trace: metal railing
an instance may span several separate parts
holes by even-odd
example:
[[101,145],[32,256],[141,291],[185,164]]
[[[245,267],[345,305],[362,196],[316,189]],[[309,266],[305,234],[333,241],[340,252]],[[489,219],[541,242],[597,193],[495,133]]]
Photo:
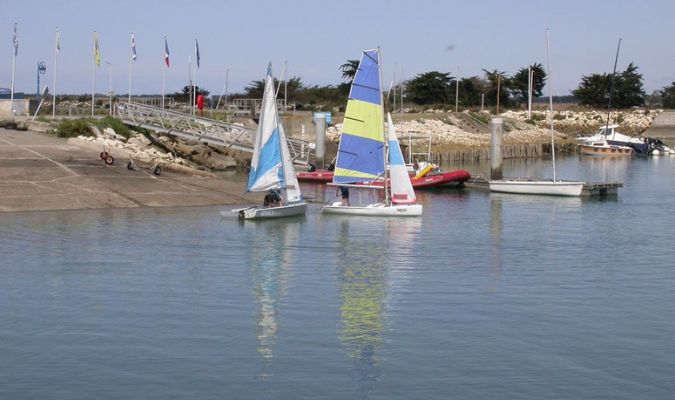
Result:
[[[115,112],[126,124],[143,128],[185,139],[199,141],[241,151],[252,152],[255,138],[255,131],[238,124],[231,124],[216,120],[191,115],[146,105],[124,102],[120,102],[116,107]],[[287,139],[290,154],[295,163],[307,165],[309,163],[311,150],[308,142],[292,138]]]

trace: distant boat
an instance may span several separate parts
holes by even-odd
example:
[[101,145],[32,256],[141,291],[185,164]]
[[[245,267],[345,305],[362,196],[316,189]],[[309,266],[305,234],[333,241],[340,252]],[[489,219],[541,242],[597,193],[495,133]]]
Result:
[[255,219],[288,217],[304,214],[308,204],[303,200],[288,148],[282,124],[278,114],[276,103],[276,96],[270,63],[265,81],[265,86],[249,175],[247,188],[247,192],[270,192],[269,196],[279,195],[282,200],[280,205],[273,204],[262,207],[254,206],[231,210],[243,219]]
[[547,30],[547,84],[549,92],[549,111],[553,176],[552,180],[513,179],[493,180],[489,181],[489,187],[491,192],[537,195],[572,196],[580,196],[586,183],[577,181],[564,181],[556,179],[555,148],[553,124],[553,107],[551,85],[551,78],[549,52],[549,30]]
[[578,138],[581,153],[589,155],[630,155],[634,153],[648,155],[675,154],[675,152],[658,139],[643,137],[633,137],[617,132],[618,125],[609,125],[609,124],[599,129],[593,136]]
[[421,216],[423,207],[417,201],[394,128],[390,115],[388,115],[388,133],[385,141],[383,114],[384,113],[382,93],[380,53],[379,49],[364,51],[351,87],[345,114],[343,132],[339,144],[332,185],[352,187],[382,179],[384,183],[390,179],[391,185],[383,185],[384,195],[384,202],[370,204],[363,206],[353,206],[338,200],[322,206],[322,213],[375,216]]

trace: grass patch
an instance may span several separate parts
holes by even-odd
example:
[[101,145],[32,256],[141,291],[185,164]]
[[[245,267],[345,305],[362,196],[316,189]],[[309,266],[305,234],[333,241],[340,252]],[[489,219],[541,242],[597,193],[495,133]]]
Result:
[[129,128],[120,120],[116,118],[110,116],[106,116],[98,121],[96,125],[102,130],[108,127],[114,130],[116,134],[123,136],[128,139],[131,135]]
[[66,138],[70,138],[80,136],[95,136],[91,131],[89,125],[90,121],[86,119],[81,119],[67,120],[61,120],[56,130],[57,137]]
[[21,131],[25,131],[27,130],[27,126],[23,123],[18,123],[14,121],[8,120],[3,120],[1,121],[0,122],[0,128],[10,129],[15,130]]

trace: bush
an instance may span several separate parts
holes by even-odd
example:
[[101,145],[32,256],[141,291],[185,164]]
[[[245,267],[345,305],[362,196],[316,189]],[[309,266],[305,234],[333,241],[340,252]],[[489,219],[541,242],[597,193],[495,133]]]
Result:
[[116,134],[123,136],[128,139],[131,135],[129,128],[120,120],[116,118],[110,116],[106,116],[97,122],[97,126],[102,130],[107,127],[112,128]]
[[63,138],[68,138],[80,136],[95,136],[91,131],[89,125],[89,121],[85,119],[77,119],[75,120],[65,120],[61,121],[56,131],[57,136]]

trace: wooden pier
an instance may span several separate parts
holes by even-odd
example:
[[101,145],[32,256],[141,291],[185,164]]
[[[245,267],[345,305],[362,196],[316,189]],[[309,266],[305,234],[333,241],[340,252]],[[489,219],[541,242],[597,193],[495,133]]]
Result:
[[[600,197],[617,195],[619,188],[623,187],[623,184],[619,182],[601,183],[589,182],[585,184],[581,194],[582,197],[592,197],[596,196]],[[489,184],[488,179],[480,176],[470,178],[470,180],[464,183],[464,187],[470,189],[485,190],[489,191]]]

